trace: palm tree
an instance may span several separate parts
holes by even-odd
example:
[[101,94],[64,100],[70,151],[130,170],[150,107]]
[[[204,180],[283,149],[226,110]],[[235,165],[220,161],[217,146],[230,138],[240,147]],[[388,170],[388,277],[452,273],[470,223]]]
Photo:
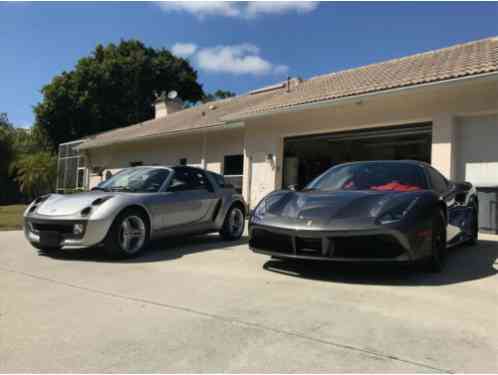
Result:
[[19,184],[20,190],[30,198],[32,198],[55,190],[55,184],[57,173],[57,158],[49,152],[43,151],[33,153],[22,155],[19,159],[14,162],[11,168],[11,172],[15,174],[15,179]]

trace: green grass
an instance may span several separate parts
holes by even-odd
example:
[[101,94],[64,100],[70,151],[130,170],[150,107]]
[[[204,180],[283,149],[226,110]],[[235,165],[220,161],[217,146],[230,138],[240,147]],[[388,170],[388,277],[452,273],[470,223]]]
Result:
[[26,208],[26,205],[10,205],[6,206],[0,206],[0,231],[13,230],[17,230],[22,229],[23,221],[23,213]]

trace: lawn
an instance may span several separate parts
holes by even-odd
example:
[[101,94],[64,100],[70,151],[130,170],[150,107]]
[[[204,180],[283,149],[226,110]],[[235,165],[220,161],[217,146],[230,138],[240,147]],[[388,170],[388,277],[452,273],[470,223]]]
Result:
[[24,205],[10,205],[6,206],[0,206],[0,231],[11,230],[17,230],[22,229],[23,216],[23,212],[27,207]]

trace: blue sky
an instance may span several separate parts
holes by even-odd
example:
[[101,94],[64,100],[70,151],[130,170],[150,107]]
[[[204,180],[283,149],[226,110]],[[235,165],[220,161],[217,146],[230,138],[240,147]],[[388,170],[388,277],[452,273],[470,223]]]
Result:
[[0,3],[0,112],[7,112],[12,122],[18,126],[29,126],[35,120],[31,108],[41,100],[40,89],[55,75],[72,68],[79,58],[89,54],[97,43],[117,42],[121,39],[136,38],[151,46],[170,48],[188,58],[199,73],[199,80],[207,91],[226,89],[241,93],[285,79],[288,75],[306,78],[317,75],[496,35],[498,35],[498,3],[268,3],[264,4],[246,3],[61,3],[8,3]]

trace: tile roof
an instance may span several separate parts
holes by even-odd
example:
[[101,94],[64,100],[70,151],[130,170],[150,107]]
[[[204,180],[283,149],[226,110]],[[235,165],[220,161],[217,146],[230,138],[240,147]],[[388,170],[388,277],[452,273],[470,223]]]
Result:
[[467,76],[476,75],[498,71],[498,36],[485,39],[409,56],[319,76],[304,81],[289,92],[274,97],[223,118],[227,121],[246,118],[254,115],[287,109],[298,105],[330,100],[402,87],[413,86],[431,82],[442,81]]
[[254,115],[271,113],[275,111],[283,110],[304,104],[313,103],[403,87],[414,86],[426,83],[449,80],[460,77],[484,74],[498,71],[498,36],[392,60],[315,77],[301,82],[293,78],[288,93],[284,84],[279,84],[260,89],[244,95],[208,103],[192,108],[173,113],[163,118],[156,119],[98,134],[88,137],[79,148],[84,149],[148,138],[154,136],[180,132],[216,126]]
[[144,122],[100,133],[87,137],[85,143],[78,147],[81,149],[85,149],[138,140],[169,133],[175,133],[225,124],[220,118],[228,114],[238,112],[249,106],[256,105],[284,91],[285,87],[284,83],[267,88],[269,90],[261,90],[238,96],[206,103],[198,106],[178,111],[161,118],[149,120]]

